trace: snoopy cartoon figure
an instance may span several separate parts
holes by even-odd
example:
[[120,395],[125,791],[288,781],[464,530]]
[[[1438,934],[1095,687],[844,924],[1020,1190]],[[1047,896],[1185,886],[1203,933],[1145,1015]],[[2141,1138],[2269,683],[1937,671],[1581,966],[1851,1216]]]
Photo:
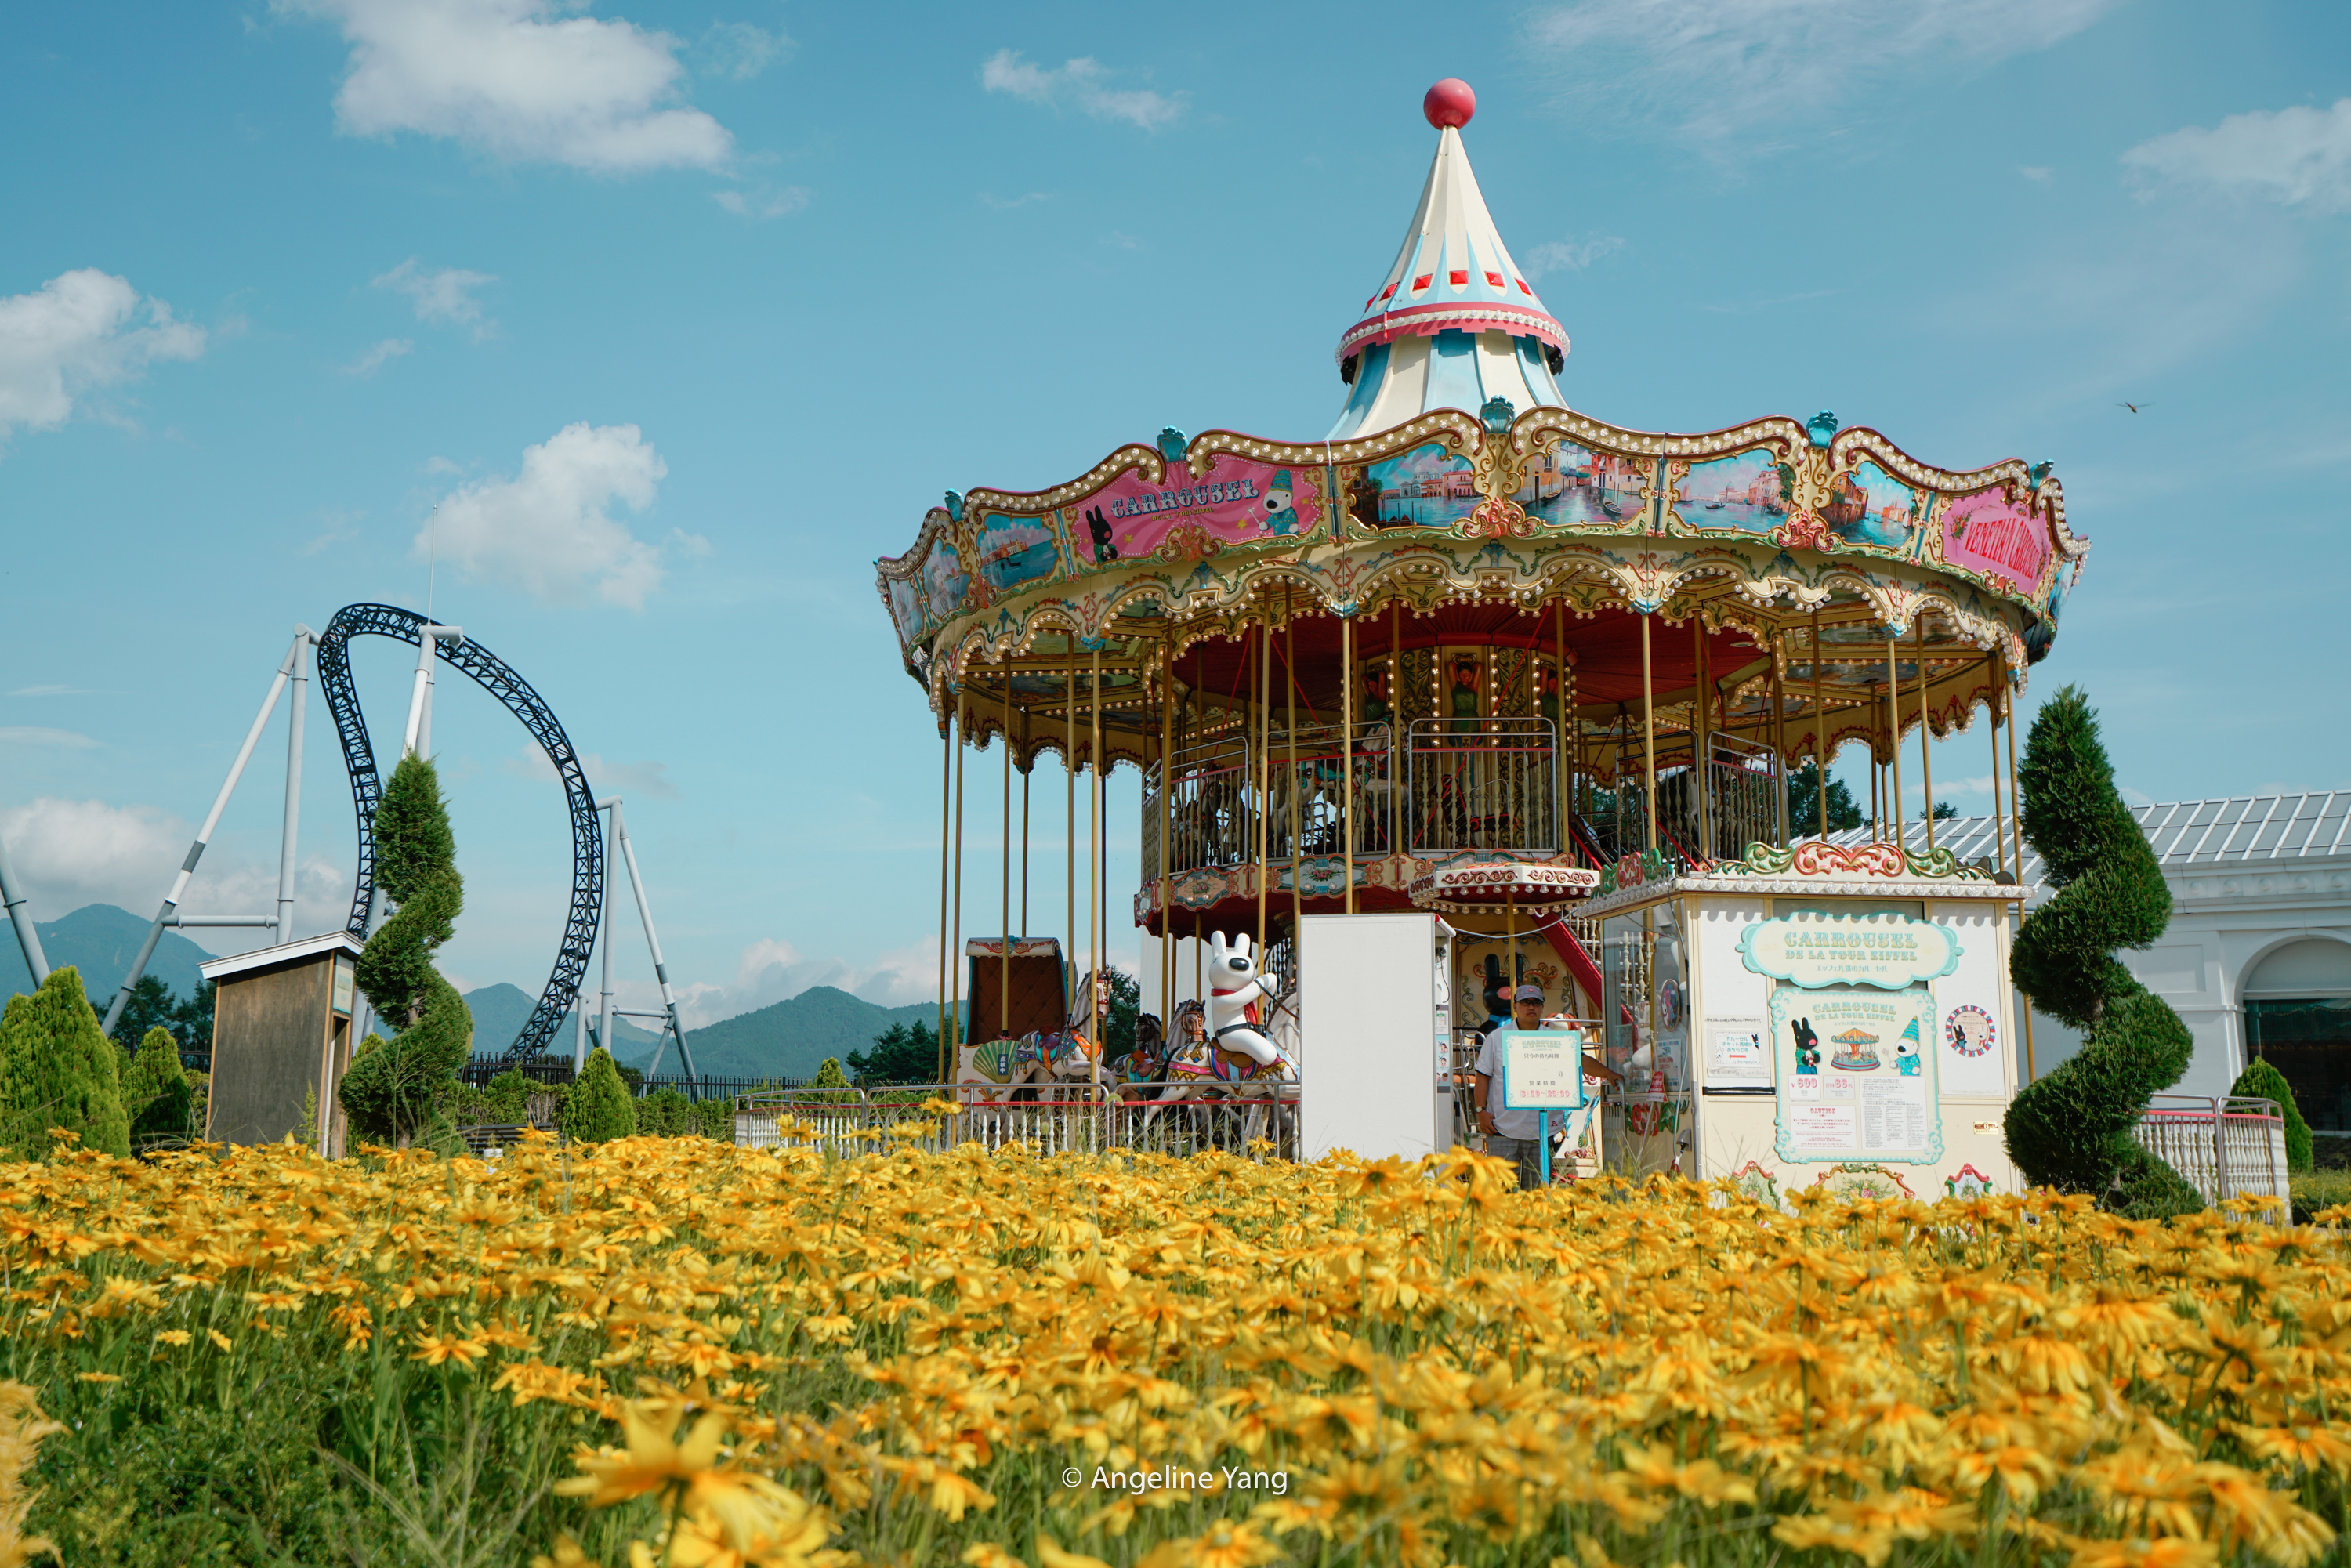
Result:
[[1277,995],[1276,981],[1260,972],[1246,935],[1228,940],[1222,933],[1210,934],[1207,967],[1210,988],[1207,1005],[1212,1042],[1222,1048],[1246,1056],[1261,1066],[1271,1065],[1278,1059],[1275,1048],[1259,1030],[1259,996],[1271,998]]

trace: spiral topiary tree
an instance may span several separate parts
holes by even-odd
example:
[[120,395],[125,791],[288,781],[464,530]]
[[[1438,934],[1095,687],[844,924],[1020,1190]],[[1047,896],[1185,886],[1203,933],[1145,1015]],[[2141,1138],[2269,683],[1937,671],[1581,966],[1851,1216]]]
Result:
[[2083,1045],[2074,1056],[2020,1092],[2005,1116],[2006,1141],[2011,1158],[2032,1184],[2090,1194],[2126,1214],[2155,1218],[2199,1209],[2202,1199],[2177,1171],[2137,1145],[2131,1135],[2154,1095],[2179,1081],[2192,1055],[2193,1039],[2174,1010],[2146,989],[2113,955],[2150,946],[2168,925],[2172,902],[2151,848],[2116,790],[2094,711],[2080,689],[2070,685],[2056,693],[2033,722],[2020,774],[2020,825],[2042,858],[2053,897],[2024,919],[2012,949],[2011,976],[2036,1008],[2083,1031]]
[[469,1009],[433,965],[437,949],[449,938],[463,904],[463,882],[456,867],[454,838],[433,763],[411,753],[399,763],[379,805],[374,826],[377,881],[397,909],[370,938],[355,967],[356,980],[380,1017],[398,1030],[392,1040],[365,1041],[338,1089],[338,1098],[360,1135],[407,1146],[452,1090],[455,1071],[470,1055],[473,1025]]

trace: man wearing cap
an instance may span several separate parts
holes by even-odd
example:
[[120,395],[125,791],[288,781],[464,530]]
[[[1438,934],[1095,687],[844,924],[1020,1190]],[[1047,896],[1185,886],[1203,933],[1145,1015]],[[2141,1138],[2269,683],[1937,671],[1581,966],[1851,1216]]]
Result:
[[[1486,1136],[1488,1154],[1514,1160],[1521,1189],[1533,1188],[1541,1184],[1540,1113],[1532,1109],[1505,1109],[1499,1104],[1501,1054],[1495,1031],[1487,1033],[1474,1067],[1474,1098],[1479,1127]],[[1540,987],[1527,983],[1513,992],[1511,1029],[1531,1031],[1545,1026],[1541,1018],[1544,997]],[[1582,1061],[1584,1076],[1614,1083],[1622,1082],[1622,1076],[1588,1052]]]

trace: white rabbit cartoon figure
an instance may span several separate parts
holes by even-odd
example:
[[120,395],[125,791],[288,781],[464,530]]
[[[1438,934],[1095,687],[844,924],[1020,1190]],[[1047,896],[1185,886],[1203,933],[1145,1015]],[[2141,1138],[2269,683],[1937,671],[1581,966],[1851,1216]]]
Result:
[[1243,1055],[1265,1067],[1277,1061],[1277,1050],[1259,1030],[1259,997],[1272,998],[1279,994],[1275,980],[1260,972],[1245,935],[1228,940],[1222,933],[1213,933],[1208,939],[1207,976],[1210,992],[1207,1005],[1213,1044]]

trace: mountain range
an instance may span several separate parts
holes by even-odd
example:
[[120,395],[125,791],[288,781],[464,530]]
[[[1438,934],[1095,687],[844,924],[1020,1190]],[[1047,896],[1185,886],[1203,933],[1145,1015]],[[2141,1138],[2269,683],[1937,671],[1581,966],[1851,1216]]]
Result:
[[[73,966],[78,971],[86,992],[102,1010],[120,987],[152,921],[109,904],[87,905],[55,921],[35,923],[45,957],[52,969]],[[203,986],[198,966],[216,956],[172,928],[162,933],[144,973],[156,977],[177,997],[194,995]],[[27,993],[35,988],[14,930],[0,925],[0,995]]]
[[[888,1009],[829,986],[817,986],[791,998],[687,1031],[697,1071],[715,1078],[811,1078],[827,1057],[845,1060],[893,1025],[934,1022],[936,1004],[925,1002]],[[36,922],[45,956],[52,967],[77,967],[87,992],[101,1009],[120,984],[151,922],[117,906],[93,904],[51,922]],[[475,1023],[474,1049],[476,1055],[502,1054],[520,1031],[536,1005],[537,994],[501,981],[464,994]],[[164,931],[146,969],[177,997],[194,995],[203,984],[197,966],[215,956],[173,929]],[[641,1069],[650,1062],[658,1035],[626,1020],[614,1019],[615,1060]],[[32,982],[12,932],[0,927],[0,995],[32,990]],[[574,1026],[569,1016],[547,1045],[552,1053],[569,1055],[575,1042]],[[664,1074],[683,1068],[674,1042],[660,1061]]]

